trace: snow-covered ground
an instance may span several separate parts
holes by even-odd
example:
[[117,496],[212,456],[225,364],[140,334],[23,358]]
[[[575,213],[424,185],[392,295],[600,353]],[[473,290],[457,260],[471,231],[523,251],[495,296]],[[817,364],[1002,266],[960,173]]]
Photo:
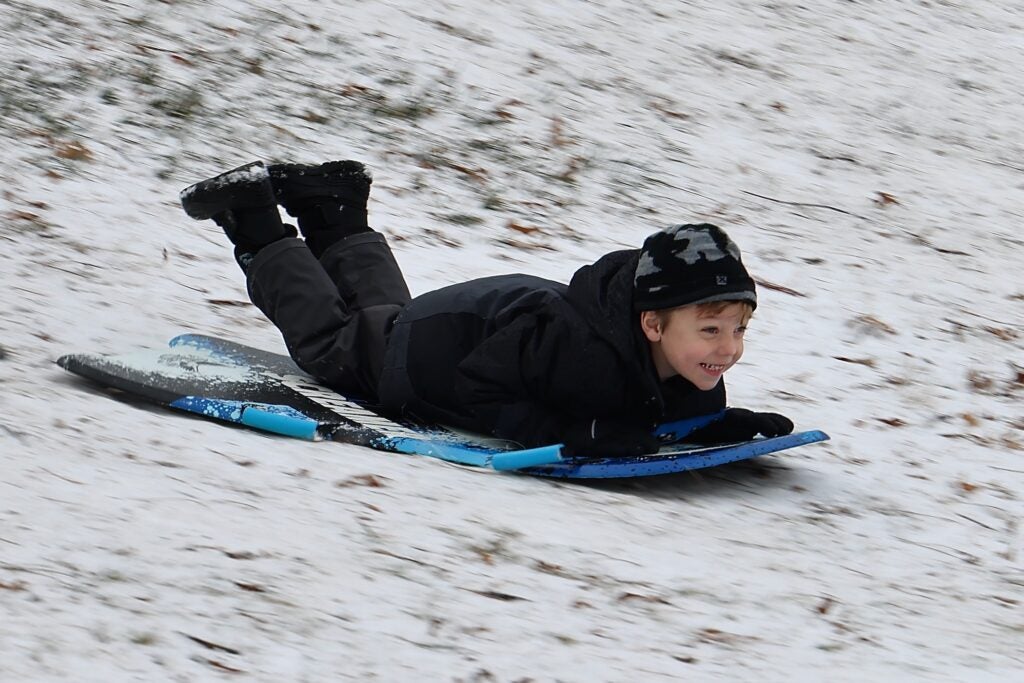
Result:
[[[1024,508],[1024,241],[1019,237],[1024,183],[1024,8],[1008,0],[778,1],[543,0],[505,3],[475,1],[3,0],[0,17],[0,681],[240,680],[293,681],[1008,680],[1024,668],[1024,566],[1020,521]],[[209,332],[280,351],[279,335],[246,300],[242,278],[217,227],[185,218],[176,193],[195,180],[256,158],[280,161],[364,159],[375,172],[371,223],[389,236],[415,293],[473,276],[520,270],[564,280],[579,266],[668,224],[708,219],[728,229],[763,287],[744,362],[729,374],[732,404],[779,410],[834,437],[825,444],[696,474],[588,486],[481,473],[425,459],[263,436],[120,401],[66,374],[52,363],[61,353],[159,347],[181,331]]]

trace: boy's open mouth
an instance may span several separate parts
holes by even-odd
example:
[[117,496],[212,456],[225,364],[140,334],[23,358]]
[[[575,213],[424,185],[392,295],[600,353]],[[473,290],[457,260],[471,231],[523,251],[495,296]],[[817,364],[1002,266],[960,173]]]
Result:
[[722,372],[728,367],[724,364],[716,364],[700,363],[701,367],[712,372]]

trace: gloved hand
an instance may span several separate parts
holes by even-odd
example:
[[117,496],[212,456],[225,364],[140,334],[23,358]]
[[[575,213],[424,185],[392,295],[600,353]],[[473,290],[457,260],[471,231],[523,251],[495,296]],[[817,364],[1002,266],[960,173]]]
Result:
[[685,440],[689,442],[713,444],[752,440],[758,433],[768,438],[791,433],[794,428],[793,422],[784,416],[776,413],[758,412],[740,408],[731,408],[726,410],[723,418],[689,434]]
[[654,426],[631,420],[609,418],[582,421],[569,426],[563,433],[564,455],[568,456],[597,457],[634,457],[655,452],[659,447],[659,442],[652,432]]

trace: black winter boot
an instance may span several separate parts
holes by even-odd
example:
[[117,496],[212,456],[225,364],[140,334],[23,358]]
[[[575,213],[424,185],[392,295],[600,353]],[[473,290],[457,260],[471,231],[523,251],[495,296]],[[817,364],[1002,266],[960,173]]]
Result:
[[185,212],[191,217],[198,220],[209,219],[223,212],[243,207],[267,206],[276,204],[273,187],[270,182],[268,171],[262,161],[255,161],[194,184],[182,190],[179,197]]
[[299,228],[312,252],[319,257],[329,246],[353,234],[372,231],[368,225],[367,206],[372,176],[362,163],[352,160],[326,162],[319,165],[291,164],[274,164],[267,168],[277,201],[290,215],[298,219]]
[[255,254],[263,247],[284,237],[296,235],[295,229],[283,224],[277,208],[274,192],[267,169],[262,161],[255,161],[189,186],[180,193],[180,201],[186,213],[191,217],[198,220],[210,218],[222,228],[232,243],[236,245],[236,254]]

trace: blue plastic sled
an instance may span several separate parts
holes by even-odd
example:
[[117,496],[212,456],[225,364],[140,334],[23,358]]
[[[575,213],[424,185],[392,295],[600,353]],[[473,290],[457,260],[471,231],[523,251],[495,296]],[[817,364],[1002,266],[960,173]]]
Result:
[[231,423],[279,435],[309,440],[333,440],[392,452],[427,456],[461,464],[556,478],[615,478],[649,476],[712,467],[829,439],[828,434],[815,430],[733,444],[708,446],[676,443],[690,432],[721,417],[720,413],[662,425],[654,432],[666,445],[654,454],[628,458],[563,457],[561,444],[523,450],[512,443],[452,430],[439,426],[392,420],[365,403],[348,398],[316,383],[287,357],[214,337],[188,334],[173,338],[168,351],[147,351],[115,356],[76,354],[61,357],[57,363],[69,371],[108,386],[169,407],[214,420]]

